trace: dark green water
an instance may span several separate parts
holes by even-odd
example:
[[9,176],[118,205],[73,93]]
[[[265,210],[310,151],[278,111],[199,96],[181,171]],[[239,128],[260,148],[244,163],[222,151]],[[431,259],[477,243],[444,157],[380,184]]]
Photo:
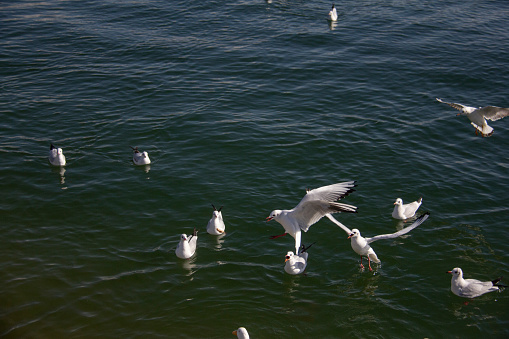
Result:
[[[147,1],[5,1],[1,3],[0,48],[0,135],[1,177],[0,230],[0,336],[8,338],[232,338],[231,331],[244,325],[253,338],[468,338],[509,336],[509,291],[486,294],[469,303],[451,293],[449,269],[461,266],[467,278],[490,280],[508,273],[509,120],[489,122],[496,132],[489,139],[476,136],[466,117],[456,117],[456,110],[435,101],[436,97],[473,106],[508,106],[509,68],[509,4],[505,1],[349,1],[337,3],[339,21],[332,25],[325,19],[332,3],[323,1]],[[303,235],[304,244],[312,243],[306,276],[290,276],[283,271],[285,253],[293,248],[293,238],[268,239],[284,230],[278,223],[263,221],[273,209],[294,208],[308,189],[348,180],[357,180],[357,190],[343,201],[359,207],[359,214],[337,216],[347,227],[360,229],[365,237],[394,232],[404,226],[390,217],[396,197],[409,201],[424,197],[420,213],[430,211],[431,219],[405,237],[372,244],[383,264],[373,273],[361,270],[344,232],[325,218]],[[188,262],[176,258],[174,251],[181,233],[191,233],[194,227],[200,229],[197,254]],[[223,207],[227,235],[218,239],[204,230],[212,213],[211,203]],[[63,171],[48,164],[47,156],[50,142],[63,148],[68,164]],[[148,152],[153,164],[142,168],[132,165],[130,144]]]

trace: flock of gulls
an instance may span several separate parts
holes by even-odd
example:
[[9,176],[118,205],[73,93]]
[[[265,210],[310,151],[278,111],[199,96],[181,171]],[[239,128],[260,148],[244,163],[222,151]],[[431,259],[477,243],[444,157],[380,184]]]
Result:
[[[363,257],[367,258],[369,271],[374,271],[370,263],[381,264],[380,260],[370,244],[379,240],[397,238],[411,231],[419,226],[430,217],[430,213],[426,212],[418,217],[414,216],[422,203],[422,197],[416,201],[404,205],[402,198],[396,199],[392,217],[400,220],[407,221],[415,218],[412,224],[395,233],[379,235],[371,237],[363,237],[358,229],[350,229],[337,220],[332,214],[337,213],[357,213],[357,207],[339,201],[355,191],[356,181],[348,181],[325,186],[307,191],[305,195],[295,208],[282,210],[276,209],[271,212],[266,221],[276,220],[284,229],[285,233],[269,237],[273,239],[289,234],[295,239],[295,251],[288,251],[285,257],[284,271],[292,275],[296,275],[304,273],[306,269],[309,255],[308,250],[313,244],[306,246],[302,243],[302,231],[307,232],[311,226],[326,217],[344,231],[350,240],[353,251],[360,256],[360,268],[364,270]],[[448,105],[460,111],[459,115],[466,115],[475,129],[475,133],[484,137],[492,136],[494,129],[487,124],[486,119],[496,121],[509,115],[509,108],[490,106],[476,108],[456,103],[451,103],[435,98],[440,102]],[[474,279],[464,279],[462,269],[457,267],[446,273],[452,274],[451,285],[451,290],[455,295],[466,298],[474,298],[493,291],[498,291],[502,288],[507,287],[499,283],[502,277],[489,281],[482,281]],[[181,234],[175,253],[177,257],[185,260],[191,258],[197,252],[198,232],[195,227],[192,235]],[[221,210],[212,205],[213,209],[213,214],[206,227],[207,233],[218,236],[225,234],[225,226]],[[63,167],[67,164],[62,148],[58,148],[51,144],[48,159],[51,165]],[[133,154],[132,163],[140,166],[147,165],[151,163],[148,153],[139,151],[137,147],[131,147]],[[249,335],[245,327],[241,327],[231,333],[242,339],[249,339]],[[338,21],[338,16],[334,3],[328,15],[331,21]]]
[[[360,256],[360,268],[364,270],[363,258],[367,258],[369,271],[373,271],[372,262],[380,266],[381,262],[370,244],[379,240],[396,238],[408,233],[419,226],[430,217],[429,211],[417,217],[416,213],[422,204],[422,197],[415,201],[405,204],[401,198],[397,198],[395,202],[392,217],[405,222],[412,220],[412,224],[394,233],[378,235],[371,237],[363,237],[358,229],[350,229],[337,220],[332,214],[339,213],[357,213],[357,207],[352,205],[338,202],[353,192],[357,186],[355,181],[347,181],[309,190],[297,205],[293,209],[273,210],[266,219],[267,222],[274,220],[284,228],[284,233],[269,237],[273,239],[290,234],[295,240],[295,251],[288,251],[285,257],[284,272],[293,275],[303,274],[307,268],[309,249],[313,244],[306,246],[302,243],[302,232],[307,232],[310,227],[325,217],[342,229],[350,240],[353,251]],[[498,291],[506,286],[499,284],[502,277],[489,281],[483,281],[472,279],[464,279],[462,269],[457,267],[446,273],[452,274],[451,285],[451,290],[455,295],[466,298],[474,298],[493,291]],[[476,133],[485,137],[493,135],[493,129],[486,124],[486,119],[497,120],[509,115],[509,109],[490,106],[479,108],[470,107],[459,104],[445,102],[437,98],[439,102],[445,103],[459,110],[469,118],[472,124],[476,129]],[[194,228],[192,235],[181,234],[175,253],[178,258],[186,260],[194,256],[197,250],[198,236],[198,230]],[[225,234],[226,229],[221,210],[222,206],[218,209],[212,204],[213,210],[212,216],[206,227],[207,233],[217,236]],[[62,148],[58,148],[51,144],[48,159],[51,165],[62,167],[66,165],[66,160]],[[151,163],[148,153],[139,151],[137,147],[131,147],[133,154],[132,160],[135,165],[143,166]],[[249,338],[249,334],[243,326],[232,332],[239,338]],[[332,16],[336,15],[334,6],[331,11]]]
[[[290,234],[295,240],[295,251],[288,251],[285,257],[284,272],[293,275],[303,274],[307,268],[309,249],[313,244],[306,246],[302,243],[302,232],[307,232],[311,226],[325,217],[342,229],[350,240],[353,251],[360,256],[360,268],[364,270],[363,258],[367,258],[369,271],[374,271],[370,263],[381,264],[380,260],[370,244],[379,240],[396,238],[408,233],[419,226],[429,218],[431,213],[427,212],[415,218],[417,211],[422,204],[422,197],[415,201],[405,204],[401,198],[397,198],[395,202],[392,217],[404,221],[413,220],[412,224],[395,233],[378,235],[371,237],[363,237],[358,229],[350,229],[337,220],[332,214],[339,213],[357,213],[357,207],[339,201],[355,191],[356,181],[347,181],[309,190],[297,205],[291,209],[274,209],[266,219],[267,222],[275,220],[284,228],[285,233],[269,237],[273,239]],[[487,124],[486,119],[494,121],[509,115],[509,108],[503,108],[492,106],[477,108],[455,103],[449,103],[437,98],[436,100],[461,111],[458,115],[466,115],[476,130],[476,135],[481,134],[484,138],[493,135],[493,128]],[[506,286],[499,284],[502,277],[489,281],[483,281],[472,279],[464,279],[462,269],[457,267],[446,273],[452,274],[451,285],[451,290],[455,295],[466,298],[474,298],[489,292],[498,291]],[[198,230],[194,228],[192,235],[181,234],[175,253],[178,258],[186,260],[194,256],[197,250],[198,236]],[[206,227],[207,233],[217,236],[225,234],[225,225],[222,214],[222,206],[218,209],[212,204],[213,210],[212,216]],[[58,148],[51,144],[48,159],[51,165],[62,167],[66,165],[66,160],[62,148]],[[151,161],[147,152],[131,146],[133,152],[132,162],[139,166],[149,165]],[[250,335],[243,326],[232,332],[239,338],[248,339]],[[329,14],[331,20],[338,20],[334,4]]]

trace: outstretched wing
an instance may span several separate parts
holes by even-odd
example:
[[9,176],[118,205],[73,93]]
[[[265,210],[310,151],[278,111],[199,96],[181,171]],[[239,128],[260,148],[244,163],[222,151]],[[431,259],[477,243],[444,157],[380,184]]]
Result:
[[377,235],[377,236],[370,238],[365,238],[368,243],[368,244],[378,240],[385,239],[395,238],[403,235],[409,232],[420,225],[426,220],[427,220],[430,214],[429,212],[426,212],[415,220],[413,224],[397,232],[390,234]]
[[438,98],[435,99],[440,102],[448,105],[458,110],[462,111],[466,106],[465,106],[461,104],[456,103],[452,103],[446,102]]
[[493,106],[486,106],[479,110],[485,118],[494,121],[501,119],[509,115],[509,108],[504,108]]
[[333,202],[343,198],[356,190],[352,189],[356,186],[356,181],[347,181],[349,182],[344,182],[321,187],[308,191],[299,204],[295,209],[299,208],[300,205],[306,202],[314,200],[322,200],[330,202]]
[[297,221],[301,229],[306,233],[309,227],[319,221],[323,217],[327,214],[340,212],[355,213],[357,212],[357,208],[354,206],[346,204],[334,202],[329,202],[322,200],[312,200],[299,205],[293,212],[292,210],[292,215]]
[[325,216],[330,220],[341,228],[349,235],[353,232],[347,227],[341,223],[330,214],[326,214]]

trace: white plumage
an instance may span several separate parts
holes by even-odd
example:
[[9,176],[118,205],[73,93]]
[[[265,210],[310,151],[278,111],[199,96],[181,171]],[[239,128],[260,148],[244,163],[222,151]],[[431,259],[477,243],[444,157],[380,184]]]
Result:
[[64,155],[63,156],[63,152],[62,148],[57,148],[52,144],[51,143],[48,159],[51,165],[58,166],[65,166],[66,164],[66,159]]
[[409,232],[424,222],[429,216],[429,212],[426,213],[417,218],[413,224],[397,232],[390,234],[384,234],[369,238],[365,238],[361,236],[360,231],[356,229],[351,230],[347,227],[335,219],[332,215],[328,214],[327,217],[333,222],[340,227],[349,235],[347,239],[351,239],[351,247],[357,254],[361,256],[361,268],[365,268],[362,264],[362,257],[364,256],[368,258],[368,266],[370,271],[373,271],[370,265],[371,261],[378,263],[382,262],[378,258],[376,254],[369,244],[375,241],[383,239],[389,239],[398,237],[403,235]]
[[474,279],[463,279],[463,273],[461,268],[455,268],[451,271],[446,272],[452,274],[451,285],[451,291],[456,295],[461,297],[470,298],[474,298],[489,292],[496,291],[505,286],[496,284],[503,278],[501,277],[496,279],[492,281],[482,281]]
[[415,201],[408,204],[403,204],[403,200],[401,198],[397,198],[394,204],[395,205],[394,209],[392,213],[392,217],[396,219],[405,220],[410,218],[414,216],[419,207],[421,206],[422,202],[422,197],[417,201]]
[[445,102],[438,98],[435,99],[442,103],[444,103],[462,112],[457,115],[466,115],[476,129],[476,136],[479,132],[483,137],[487,137],[492,135],[494,131],[493,128],[488,125],[486,119],[493,121],[501,119],[509,115],[509,108],[504,108],[493,106],[487,106],[478,108],[462,105],[463,104]]
[[303,244],[299,254],[295,254],[290,250],[285,257],[285,265],[284,269],[288,274],[295,275],[300,274],[304,272],[307,266],[308,254],[307,249],[313,245],[306,247]]
[[239,327],[238,329],[233,331],[232,334],[237,336],[237,338],[242,339],[249,339],[249,335],[247,331],[244,327]]
[[336,21],[338,17],[336,9],[334,4],[332,4],[332,7],[329,13],[329,19],[332,21]]
[[198,232],[195,227],[193,234],[193,235],[189,236],[189,237],[185,234],[181,235],[180,241],[176,248],[175,252],[177,256],[178,257],[182,259],[188,259],[194,255],[196,251],[197,245],[197,238],[198,240],[197,234]]
[[131,145],[131,147],[133,150],[133,161],[135,165],[147,165],[151,163],[151,161],[148,155],[148,152],[144,151],[145,152],[140,152],[138,149],[138,147],[134,147],[134,149]]
[[273,219],[280,223],[285,228],[285,233],[277,236],[273,236],[270,238],[276,238],[284,235],[289,234],[295,239],[295,253],[298,254],[301,243],[301,231],[307,232],[310,226],[316,223],[324,216],[329,213],[345,212],[352,213],[357,213],[357,207],[350,205],[337,202],[336,201],[345,197],[355,190],[352,188],[356,186],[355,181],[350,181],[322,187],[307,191],[307,193],[296,207],[290,210],[275,210],[266,218],[267,222]]
[[207,225],[207,231],[209,234],[216,235],[220,235],[225,233],[225,225],[223,219],[221,210],[223,206],[221,206],[218,211],[213,204],[212,206],[213,208],[213,212],[212,216]]

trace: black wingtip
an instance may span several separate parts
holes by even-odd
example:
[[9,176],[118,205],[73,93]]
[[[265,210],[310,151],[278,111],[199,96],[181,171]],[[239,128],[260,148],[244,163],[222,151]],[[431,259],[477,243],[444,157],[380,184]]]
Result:
[[301,247],[302,248],[299,253],[301,254],[307,251],[310,247],[316,243],[317,242],[313,242],[312,244],[306,247],[303,243]]

